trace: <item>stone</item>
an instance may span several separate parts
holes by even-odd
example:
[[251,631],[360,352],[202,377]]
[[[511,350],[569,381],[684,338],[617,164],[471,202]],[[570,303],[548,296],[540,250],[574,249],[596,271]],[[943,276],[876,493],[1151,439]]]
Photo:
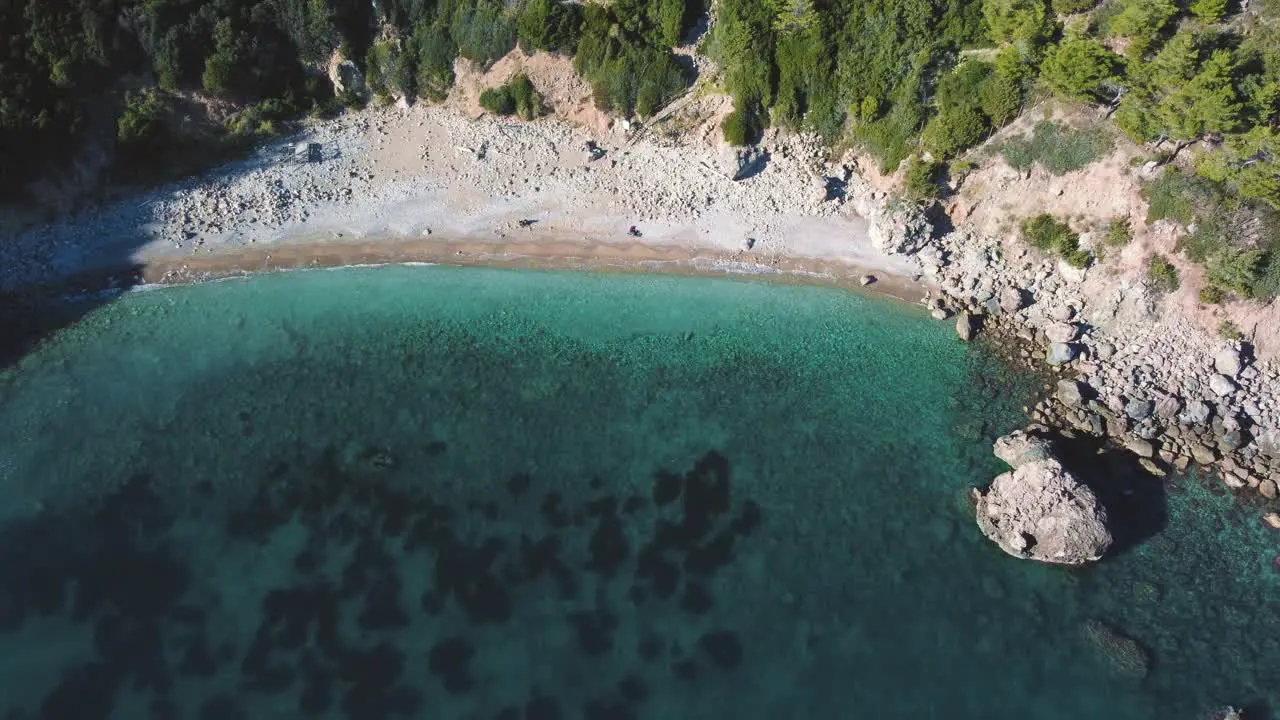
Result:
[[943,308],[935,308],[930,313],[932,318],[939,321],[946,320],[950,316],[950,312]]
[[1166,394],[1161,393],[1155,398],[1154,405],[1154,411],[1157,416],[1165,420],[1174,420],[1182,408],[1182,403],[1181,399],[1174,395]]
[[1233,452],[1241,446],[1244,441],[1243,435],[1239,429],[1225,430],[1222,435],[1218,439],[1217,444],[1219,449],[1224,455]]
[[1151,459],[1143,457],[1139,459],[1139,465],[1149,474],[1156,477],[1164,477],[1168,474],[1158,464]]
[[960,340],[966,342],[970,341],[975,337],[978,324],[978,317],[968,312],[960,312],[957,317],[956,326],[956,331]]
[[1065,281],[1071,284],[1078,284],[1083,283],[1087,275],[1087,269],[1075,267],[1064,260],[1059,260],[1057,264],[1058,275]]
[[1201,400],[1193,400],[1187,404],[1182,413],[1177,417],[1180,424],[1191,426],[1203,426],[1209,419],[1212,413],[1212,409],[1209,404]]
[[1280,430],[1274,429],[1270,429],[1256,434],[1254,442],[1259,452],[1274,458],[1280,458]]
[[1210,390],[1220,397],[1229,395],[1235,391],[1236,387],[1235,383],[1229,378],[1222,374],[1215,374],[1210,377],[1209,384]]
[[1052,343],[1049,347],[1046,353],[1046,361],[1051,365],[1060,366],[1068,363],[1075,359],[1077,352],[1074,346],[1066,343]]
[[1268,512],[1263,517],[1264,522],[1273,529],[1280,530],[1280,513],[1274,512]]
[[1125,415],[1135,421],[1140,421],[1150,417],[1154,409],[1154,402],[1148,399],[1134,398],[1127,401],[1124,407]]
[[1017,430],[996,440],[993,446],[993,454],[1011,467],[1016,468],[1026,463],[1052,457],[1052,450],[1051,443],[1044,437],[1022,430]]
[[876,282],[875,276],[871,275],[862,275],[859,280],[860,285],[865,287]]
[[1260,482],[1258,486],[1258,493],[1267,499],[1272,500],[1277,499],[1278,491],[1277,484],[1275,480],[1268,478]]
[[1078,407],[1084,404],[1084,396],[1087,386],[1077,380],[1064,379],[1058,381],[1056,391],[1056,396],[1058,400],[1068,407]]
[[1078,328],[1074,325],[1067,323],[1055,323],[1045,328],[1045,334],[1049,341],[1053,343],[1072,343],[1078,336]]
[[1217,457],[1214,451],[1210,448],[1202,444],[1193,442],[1190,446],[1190,450],[1192,457],[1197,464],[1202,465],[1209,465],[1216,461]]
[[1131,452],[1143,458],[1150,458],[1154,456],[1155,452],[1155,447],[1150,441],[1142,438],[1135,437],[1131,437],[1125,440],[1125,448]]
[[1179,472],[1183,472],[1187,470],[1191,462],[1191,458],[1186,455],[1179,455],[1174,459],[1173,464],[1174,468]]
[[999,306],[1001,311],[1006,314],[1010,314],[1015,313],[1023,307],[1024,299],[1022,291],[1014,287],[1007,287],[1000,293],[999,300]]
[[1034,449],[1013,456],[1018,463],[1013,470],[997,477],[987,491],[977,495],[976,519],[981,531],[1007,553],[1015,557],[1053,564],[1079,565],[1099,560],[1112,543],[1112,537],[1106,526],[1107,514],[1091,490],[1082,484],[1053,456],[1036,457],[1044,447],[1025,434],[1001,447],[998,440],[996,453],[1002,457],[1011,448],[1029,441]]
[[1069,322],[1075,313],[1074,308],[1067,304],[1057,304],[1052,307],[1049,312],[1049,317],[1058,322]]
[[1104,361],[1109,360],[1115,355],[1116,351],[1115,346],[1108,342],[1100,342],[1094,349],[1094,353],[1098,359]]
[[1235,490],[1241,489],[1246,485],[1245,480],[1230,472],[1222,472],[1220,475],[1223,482],[1228,488]]
[[1224,348],[1217,353],[1214,357],[1214,368],[1216,372],[1230,378],[1235,378],[1240,374],[1242,367],[1242,361],[1239,350],[1232,348]]
[[1153,418],[1148,418],[1134,425],[1132,431],[1134,435],[1140,438],[1148,440],[1152,440],[1160,435],[1160,428]]

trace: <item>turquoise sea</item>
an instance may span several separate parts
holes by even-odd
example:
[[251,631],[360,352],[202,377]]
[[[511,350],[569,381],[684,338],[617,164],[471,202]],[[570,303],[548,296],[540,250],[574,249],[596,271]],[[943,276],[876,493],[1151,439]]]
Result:
[[136,718],[571,719],[1195,719],[1233,703],[1254,719],[1280,718],[1280,574],[1271,565],[1280,543],[1251,510],[1192,476],[1165,483],[1096,467],[1124,512],[1148,524],[1099,566],[1068,571],[1010,559],[979,535],[965,491],[1002,471],[989,442],[1015,425],[1038,380],[1012,374],[917,309],[832,289],[714,279],[390,266],[297,273],[130,293],[97,308],[0,373],[0,718]]

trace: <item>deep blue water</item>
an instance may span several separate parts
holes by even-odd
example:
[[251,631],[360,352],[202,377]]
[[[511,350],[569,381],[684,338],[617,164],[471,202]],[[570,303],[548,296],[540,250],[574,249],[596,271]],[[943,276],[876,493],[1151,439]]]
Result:
[[0,718],[474,718],[478,720],[798,718],[1198,718],[1221,704],[1249,705],[1255,719],[1280,706],[1280,578],[1270,565],[1279,543],[1250,510],[1188,478],[1141,487],[1140,502],[1158,504],[1155,532],[1092,569],[1042,568],[1004,556],[977,532],[964,491],[1002,471],[989,442],[1015,425],[1035,380],[1010,374],[915,309],[828,289],[688,278],[543,273],[414,267],[296,273],[130,294],[94,312],[0,375]]

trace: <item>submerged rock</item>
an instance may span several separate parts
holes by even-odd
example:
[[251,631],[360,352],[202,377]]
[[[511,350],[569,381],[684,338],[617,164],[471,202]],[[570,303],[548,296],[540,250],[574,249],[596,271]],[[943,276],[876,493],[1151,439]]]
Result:
[[1112,537],[1106,526],[1106,513],[1091,490],[1079,482],[1051,453],[1047,441],[1024,433],[1016,433],[996,441],[995,454],[1013,467],[1014,471],[998,476],[987,491],[977,496],[976,519],[982,532],[1008,553],[1016,557],[1050,563],[1070,565],[1084,564],[1100,559],[1112,542]]
[[1121,676],[1142,679],[1148,674],[1151,664],[1150,654],[1141,644],[1118,629],[1096,619],[1087,621],[1081,625],[1082,635],[1088,643],[1109,666]]

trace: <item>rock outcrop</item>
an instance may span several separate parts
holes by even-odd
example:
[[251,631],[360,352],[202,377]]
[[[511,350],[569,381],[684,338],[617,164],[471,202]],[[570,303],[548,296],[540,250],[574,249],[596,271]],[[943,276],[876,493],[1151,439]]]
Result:
[[341,96],[345,93],[351,93],[362,96],[366,89],[363,75],[356,64],[351,60],[342,58],[339,53],[335,53],[328,68],[328,74],[335,96]]
[[932,231],[932,226],[918,206],[913,203],[898,201],[885,203],[872,211],[867,218],[869,222],[868,236],[872,243],[880,252],[888,254],[911,254],[917,252],[929,241]]
[[1112,543],[1112,537],[1106,526],[1106,513],[1091,490],[1082,484],[1054,457],[1047,440],[1020,432],[997,440],[994,453],[1013,467],[1012,471],[998,476],[987,491],[977,495],[976,519],[981,531],[1008,553],[1016,557],[1054,564],[1077,565],[1098,561]]

